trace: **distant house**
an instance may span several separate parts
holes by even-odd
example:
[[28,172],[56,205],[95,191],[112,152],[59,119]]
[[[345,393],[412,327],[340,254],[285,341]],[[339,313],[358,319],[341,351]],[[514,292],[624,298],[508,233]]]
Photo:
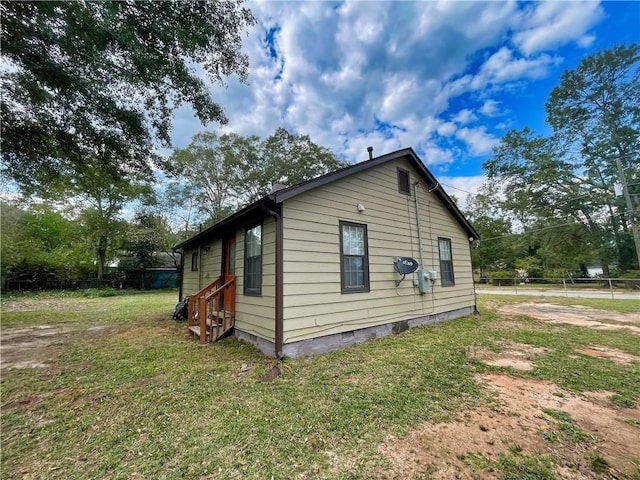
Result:
[[181,294],[190,294],[189,328],[204,342],[214,340],[232,328],[236,336],[252,343],[269,356],[295,356],[323,352],[353,343],[402,331],[410,327],[461,317],[475,312],[475,300],[469,244],[480,237],[412,149],[408,148],[362,162],[297,185],[274,192],[176,246],[182,254]]
[[151,289],[174,288],[178,283],[178,268],[179,256],[174,253],[160,252],[155,252],[142,263],[140,259],[132,255],[125,255],[115,259],[108,264],[113,274],[119,271],[120,273],[115,281],[120,288]]

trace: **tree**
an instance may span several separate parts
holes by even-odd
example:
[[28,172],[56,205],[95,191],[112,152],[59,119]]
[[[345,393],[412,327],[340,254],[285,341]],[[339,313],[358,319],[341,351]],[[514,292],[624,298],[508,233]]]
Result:
[[241,207],[270,193],[276,184],[284,184],[288,186],[308,180],[346,165],[329,150],[313,143],[307,135],[295,135],[279,127],[274,134],[262,141],[256,136],[245,137],[235,134],[218,135],[212,132],[197,133],[185,149],[176,149],[170,159],[173,169],[176,173],[177,184],[167,192],[186,207],[193,204],[213,222],[220,220]]
[[[567,249],[562,252],[567,265],[580,263],[575,256],[588,250],[593,252],[605,267],[611,259],[611,242],[610,233],[602,223],[607,221],[601,210],[608,194],[597,189],[583,179],[581,163],[553,139],[534,134],[528,127],[520,131],[510,131],[503,138],[501,142],[494,150],[494,156],[483,165],[490,182],[500,183],[502,193],[493,196],[503,212],[509,214],[527,236],[529,244],[529,256],[535,255],[541,245],[541,238],[547,246],[561,247],[564,243],[552,240],[563,233],[552,231],[566,224],[581,225],[572,231],[588,249]],[[545,231],[544,235],[529,236],[530,231]]]
[[153,164],[161,164],[159,157],[152,153],[155,139],[169,147],[172,112],[182,104],[189,103],[202,123],[227,121],[222,109],[212,98],[207,84],[200,77],[195,65],[200,65],[211,81],[222,83],[225,77],[235,75],[245,81],[248,71],[248,58],[241,51],[242,30],[256,21],[249,10],[241,6],[243,0],[173,1],[129,1],[31,2],[7,1],[0,3],[2,18],[2,161],[8,173],[26,193],[46,190],[51,182],[61,178],[69,178],[91,167],[86,163],[100,156],[104,169],[113,177],[127,176],[132,172],[150,176]]
[[[620,182],[625,170],[632,179],[640,177],[640,45],[634,44],[627,46],[618,46],[594,54],[583,59],[576,69],[565,71],[558,86],[553,89],[546,104],[547,120],[553,129],[555,138],[577,153],[579,160],[576,166],[580,169],[584,185],[601,199],[601,204],[608,214],[608,227],[614,236],[618,254],[618,264],[624,270],[631,266],[633,252],[630,248],[632,230],[640,210],[628,205],[614,194],[614,185]],[[640,236],[635,228],[635,243],[640,243]],[[637,253],[640,251],[640,245],[636,245]],[[640,262],[640,252],[636,261]]]
[[480,236],[480,241],[474,244],[471,251],[473,267],[480,269],[483,275],[489,271],[495,269],[513,268],[515,259],[514,238],[511,221],[507,218],[500,218],[492,212],[491,196],[481,192],[472,198],[468,198],[465,210],[465,214]]
[[303,182],[346,166],[345,162],[338,159],[332,151],[313,142],[308,135],[301,135],[293,134],[282,128],[278,128],[272,135],[262,142],[260,150],[260,159],[258,165],[245,164],[246,169],[253,174],[245,177],[245,187],[247,191],[254,192],[249,200],[254,201],[270,192],[274,185],[279,184],[290,186]]
[[135,179],[131,174],[128,179],[113,174],[109,169],[105,169],[100,159],[88,159],[86,164],[90,167],[69,178],[58,178],[56,182],[52,182],[48,191],[42,193],[45,199],[66,202],[75,207],[74,215],[78,220],[87,249],[95,254],[98,279],[102,279],[109,254],[119,244],[113,241],[125,231],[124,223],[121,217],[122,211],[126,205],[131,205],[135,202],[150,204],[155,202],[154,193],[146,178]]
[[623,271],[633,263],[631,232],[635,212],[616,196],[616,184],[624,171],[627,175],[627,191],[633,192],[640,170],[640,47],[632,45],[628,47],[615,47],[587,57],[576,68],[565,72],[559,85],[553,89],[546,104],[547,120],[555,132],[549,137],[537,135],[528,128],[507,132],[489,160],[483,165],[488,177],[486,188],[492,191],[493,219],[500,215],[507,216],[522,233],[519,238],[527,245],[528,255],[539,259],[543,268],[586,270],[584,263],[598,259],[606,276],[609,272],[609,264],[615,260]]
[[[241,202],[242,192],[241,186],[244,169],[241,165],[249,163],[255,158],[258,146],[258,137],[244,137],[234,134],[225,134],[220,136],[213,132],[203,132],[195,135],[189,145],[184,149],[176,149],[171,157],[173,169],[184,179],[199,209],[205,213],[208,219],[215,222],[225,217],[238,208]],[[175,195],[179,191],[174,188],[171,192]],[[188,198],[182,197],[185,203]]]
[[154,206],[153,213],[161,217],[172,230],[176,232],[176,243],[180,241],[185,240],[195,231],[194,226],[204,223],[206,220],[198,206],[198,200],[191,185],[185,181],[180,177],[174,177],[167,180],[156,189],[156,194],[157,202]]
[[1,268],[3,277],[8,274],[23,275],[30,280],[35,280],[45,274],[54,274],[60,282],[73,279],[79,275],[95,271],[92,255],[87,251],[82,235],[79,235],[77,222],[67,219],[64,215],[45,204],[37,204],[21,205],[13,203],[2,202],[0,208],[1,228],[0,232]]
[[129,270],[137,270],[142,272],[141,279],[141,288],[146,288],[145,281],[145,273],[148,268],[157,267],[162,263],[157,253],[167,253],[172,257],[174,265],[178,270],[179,262],[176,254],[171,251],[171,246],[176,244],[176,237],[171,231],[165,220],[161,216],[145,212],[138,212],[134,217],[133,221],[128,224],[124,241],[122,245],[124,253],[120,258],[119,269],[125,272]]

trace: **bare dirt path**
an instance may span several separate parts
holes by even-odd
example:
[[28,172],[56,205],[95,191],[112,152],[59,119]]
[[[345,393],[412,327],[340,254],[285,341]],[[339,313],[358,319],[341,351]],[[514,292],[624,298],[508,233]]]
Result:
[[520,303],[505,305],[497,309],[499,312],[510,316],[523,315],[554,324],[567,324],[601,330],[627,330],[633,334],[640,335],[640,312],[628,314],[579,306],[566,306],[543,303]]

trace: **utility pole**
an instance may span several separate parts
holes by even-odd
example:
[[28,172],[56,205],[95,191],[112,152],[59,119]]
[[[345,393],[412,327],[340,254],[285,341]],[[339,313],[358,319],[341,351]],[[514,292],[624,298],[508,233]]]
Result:
[[635,212],[628,189],[622,163],[620,157],[616,157],[616,162],[623,193],[629,213],[629,219],[633,236],[637,261],[640,269],[640,234],[638,231],[638,227],[635,220]]

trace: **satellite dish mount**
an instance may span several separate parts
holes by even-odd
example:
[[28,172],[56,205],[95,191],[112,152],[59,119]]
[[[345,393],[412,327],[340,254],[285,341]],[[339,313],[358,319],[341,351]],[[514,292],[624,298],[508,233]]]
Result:
[[394,268],[396,272],[402,275],[402,279],[394,281],[397,288],[405,278],[406,274],[412,273],[416,271],[418,267],[418,262],[414,259],[410,257],[397,257],[393,259]]

